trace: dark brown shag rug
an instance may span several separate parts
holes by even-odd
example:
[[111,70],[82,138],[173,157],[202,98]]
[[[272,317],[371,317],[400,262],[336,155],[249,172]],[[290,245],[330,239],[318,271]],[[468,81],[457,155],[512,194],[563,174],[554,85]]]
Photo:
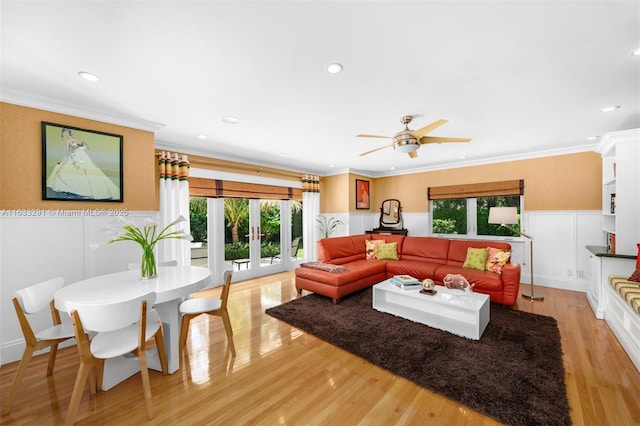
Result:
[[490,322],[479,341],[471,340],[372,309],[372,290],[369,288],[344,298],[337,306],[328,298],[313,294],[267,309],[266,313],[360,357],[393,373],[508,425],[571,425],[569,407],[565,386],[560,333],[555,318],[513,310],[500,304],[491,304]]

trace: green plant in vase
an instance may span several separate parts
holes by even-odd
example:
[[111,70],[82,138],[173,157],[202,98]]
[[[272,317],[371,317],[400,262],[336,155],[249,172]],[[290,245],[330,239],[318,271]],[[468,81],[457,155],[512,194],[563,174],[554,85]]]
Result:
[[181,230],[173,231],[169,229],[180,223],[186,221],[185,217],[181,216],[159,231],[159,226],[152,218],[146,218],[141,227],[122,218],[119,219],[124,223],[123,227],[124,231],[119,234],[108,242],[113,243],[119,241],[133,241],[139,244],[142,248],[141,269],[141,274],[143,279],[155,278],[157,275],[157,264],[155,260],[154,249],[158,242],[165,239],[180,239],[190,241],[194,238],[190,235]]

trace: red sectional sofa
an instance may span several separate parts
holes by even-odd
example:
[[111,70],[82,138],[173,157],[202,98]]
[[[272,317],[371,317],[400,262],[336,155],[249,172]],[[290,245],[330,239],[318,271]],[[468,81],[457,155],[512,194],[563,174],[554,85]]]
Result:
[[[297,291],[306,290],[329,297],[336,303],[343,297],[356,291],[373,285],[395,275],[407,274],[419,279],[432,278],[438,286],[443,284],[444,277],[448,274],[462,274],[473,287],[473,291],[490,295],[491,301],[510,306],[514,305],[517,299],[519,289],[521,272],[519,264],[507,262],[500,273],[463,267],[467,254],[467,248],[484,248],[491,247],[508,251],[512,250],[510,244],[504,242],[477,240],[463,240],[426,237],[415,237],[395,235],[381,235],[367,234],[351,236],[321,239],[318,243],[318,263],[299,267],[295,270]],[[383,239],[387,242],[397,242],[398,260],[379,260],[366,258],[366,240]]]

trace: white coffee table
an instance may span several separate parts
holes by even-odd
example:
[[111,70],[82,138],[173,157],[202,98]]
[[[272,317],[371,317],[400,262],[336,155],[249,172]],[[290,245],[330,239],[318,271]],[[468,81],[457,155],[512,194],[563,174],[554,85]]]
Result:
[[466,293],[460,290],[452,290],[442,286],[436,286],[437,293],[433,295],[420,294],[420,289],[402,290],[387,280],[373,286],[373,308],[379,311],[388,313],[471,339],[479,340],[490,320],[490,299],[488,295],[477,293]]

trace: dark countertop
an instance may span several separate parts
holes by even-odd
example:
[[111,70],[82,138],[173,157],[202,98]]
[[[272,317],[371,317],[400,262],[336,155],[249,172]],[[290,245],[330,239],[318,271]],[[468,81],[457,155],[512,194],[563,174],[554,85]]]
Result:
[[620,254],[613,254],[608,251],[606,246],[601,246],[587,245],[586,248],[588,250],[593,254],[600,257],[611,257],[618,258],[635,259],[638,257],[634,255]]

